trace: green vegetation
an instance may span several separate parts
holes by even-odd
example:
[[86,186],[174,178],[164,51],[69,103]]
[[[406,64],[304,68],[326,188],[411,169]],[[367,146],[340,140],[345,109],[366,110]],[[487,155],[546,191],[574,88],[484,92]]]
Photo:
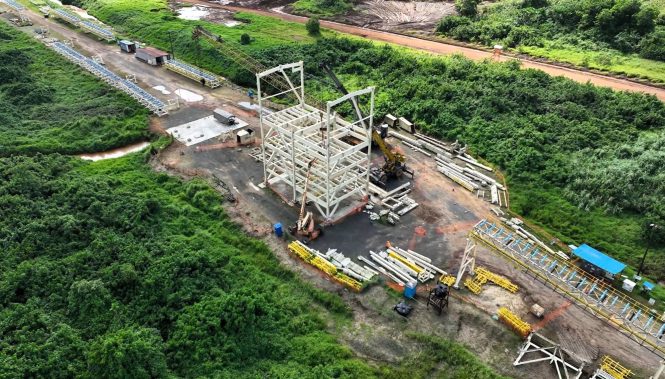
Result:
[[100,151],[128,144],[148,137],[147,123],[148,112],[128,96],[99,81],[63,59],[43,45],[0,21],[0,120],[0,156],[18,153],[31,154],[38,152],[60,152],[69,154]]
[[353,6],[350,1],[346,0],[298,0],[291,4],[291,5],[295,14],[302,14],[310,16],[330,17],[333,16],[343,14],[353,9]]
[[460,345],[452,341],[443,339],[433,336],[411,333],[409,337],[418,342],[418,353],[405,358],[397,368],[383,371],[381,377],[387,379],[423,378],[458,379],[466,378],[485,379],[507,379],[507,377],[501,376],[489,370],[475,355],[470,353]]
[[458,7],[461,15],[443,18],[438,28],[439,32],[456,39],[491,46],[498,43],[525,53],[586,67],[600,69],[659,82],[665,82],[665,65],[659,62],[665,61],[665,13],[660,13],[664,8],[653,2],[642,0],[505,0],[486,6],[476,15],[473,0],[460,0]]
[[[342,38],[323,38],[312,44],[293,44],[272,39],[273,29],[282,31],[284,27],[279,21],[255,16],[254,20],[265,28],[257,30],[255,39],[276,45],[271,48],[256,49],[253,43],[247,51],[270,64],[305,60],[307,73],[322,79],[309,82],[310,90],[329,100],[338,96],[318,67],[318,62],[327,59],[350,90],[369,85],[377,85],[377,114],[397,113],[413,120],[426,132],[446,139],[459,139],[469,144],[475,153],[500,166],[508,174],[512,208],[559,237],[566,243],[587,243],[633,265],[637,265],[644,249],[646,224],[653,222],[665,225],[665,209],[661,200],[665,194],[662,165],[665,136],[665,106],[653,96],[618,92],[581,84],[533,70],[521,70],[517,63],[475,63],[458,56],[432,58],[370,43]],[[145,25],[131,31],[148,42],[160,42],[148,25],[158,25],[168,11],[141,13],[147,2],[121,9],[105,5],[109,0],[88,0],[103,21],[125,20],[118,26]],[[204,67],[228,75],[239,84],[254,85],[252,76],[225,59],[222,53],[202,43],[200,50],[192,45],[180,46],[184,54],[195,55],[198,49],[205,58]],[[665,235],[662,230],[654,237],[654,248],[647,262],[646,271],[660,279],[665,278]],[[238,30],[217,25],[216,30],[223,36],[235,35]],[[306,34],[303,25],[290,24],[294,36]],[[189,22],[176,19],[183,33],[188,33]],[[161,1],[152,0],[152,9]]]
[[320,35],[320,24],[318,19],[314,17],[310,18],[309,18],[305,25],[306,28],[309,34],[315,36]]
[[[0,158],[0,192],[2,212],[0,239],[2,246],[0,288],[0,350],[3,355],[0,376],[97,377],[142,377],[234,375],[284,377],[371,377],[372,369],[352,358],[352,354],[324,332],[324,323],[312,302],[318,296],[280,265],[265,244],[245,236],[223,213],[219,195],[205,183],[196,180],[185,183],[151,171],[139,155],[91,164],[58,155]],[[325,299],[343,314],[347,309],[335,295]]]

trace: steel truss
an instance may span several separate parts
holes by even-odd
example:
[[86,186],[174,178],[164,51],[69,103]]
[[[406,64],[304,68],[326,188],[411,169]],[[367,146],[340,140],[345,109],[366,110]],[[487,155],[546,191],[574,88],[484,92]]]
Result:
[[541,280],[557,292],[577,302],[577,304],[593,315],[605,321],[651,351],[665,358],[665,321],[654,312],[646,308],[601,279],[589,275],[577,266],[546,251],[542,251],[536,243],[502,224],[485,220],[481,220],[469,233],[472,238],[483,243],[515,262]]
[[512,365],[516,366],[530,364],[541,362],[548,362],[555,367],[558,379],[580,379],[584,363],[577,366],[571,363],[571,355],[564,351],[559,345],[537,333],[531,333],[520,349],[518,356]]
[[[333,222],[342,202],[364,197],[368,193],[371,146],[371,135],[374,110],[374,88],[371,87],[348,94],[334,101],[327,102],[325,112],[305,102],[303,61],[271,68],[257,74],[257,87],[261,128],[263,162],[264,162],[264,183],[271,186],[281,181],[291,187],[291,201],[295,203],[301,197],[303,192],[308,163],[315,160],[311,173],[307,197],[323,217],[325,223]],[[336,115],[335,108],[350,99],[369,106],[369,114],[361,120],[347,122]],[[296,105],[274,113],[265,113],[263,107],[263,101],[278,96],[292,95],[297,101]],[[271,83],[277,80],[288,84],[289,89],[267,96],[262,92],[262,82]],[[355,144],[348,143],[349,138],[358,142]]]

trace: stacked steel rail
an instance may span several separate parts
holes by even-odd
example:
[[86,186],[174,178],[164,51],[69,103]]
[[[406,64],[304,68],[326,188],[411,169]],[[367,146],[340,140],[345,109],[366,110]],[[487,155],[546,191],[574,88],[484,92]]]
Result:
[[661,357],[665,356],[665,320],[655,313],[616,289],[601,279],[589,275],[575,265],[541,249],[536,243],[517,234],[512,230],[500,224],[482,219],[469,234],[472,238],[485,244],[518,264],[558,292],[574,300],[583,308],[597,317],[605,321]]
[[18,12],[22,11],[26,8],[24,6],[12,0],[1,0],[0,2],[1,2],[5,4],[9,7]]
[[89,58],[82,55],[70,47],[60,42],[55,42],[49,45],[57,52],[65,57],[69,60],[79,65],[92,73],[110,85],[126,93],[157,115],[162,116],[169,113],[166,109],[167,105],[135,84],[127,80],[123,79],[103,66]]
[[205,85],[211,88],[216,88],[220,86],[223,79],[220,77],[210,72],[171,58],[165,63],[165,67],[170,70],[180,74],[191,79],[201,82],[201,80],[205,80]]
[[109,29],[104,28],[90,21],[84,20],[80,20],[79,27],[107,41],[114,41],[115,37],[112,31]]

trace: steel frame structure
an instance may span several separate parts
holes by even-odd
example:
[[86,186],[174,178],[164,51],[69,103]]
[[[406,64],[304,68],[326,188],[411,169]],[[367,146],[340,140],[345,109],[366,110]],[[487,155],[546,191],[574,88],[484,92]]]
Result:
[[665,357],[665,321],[655,313],[598,278],[591,276],[573,263],[563,260],[558,256],[542,250],[536,243],[498,222],[482,220],[470,231],[470,237],[486,245],[512,261],[541,280],[555,291],[573,300],[583,309],[614,327],[660,357]]
[[14,10],[18,12],[25,10],[25,8],[23,5],[12,0],[1,0],[0,2],[3,3]]
[[547,361],[555,367],[558,379],[579,379],[583,373],[584,362],[578,366],[571,364],[570,359],[566,360],[566,355],[571,356],[562,349],[559,345],[552,341],[537,333],[530,333],[525,342],[520,349],[518,356],[514,362],[513,366],[523,365]]
[[[280,181],[291,187],[290,201],[294,203],[302,196],[303,192],[308,163],[314,159],[307,195],[307,200],[312,202],[327,224],[334,222],[341,203],[354,197],[363,198],[369,193],[369,184],[371,145],[374,109],[374,88],[370,87],[350,93],[336,100],[327,102],[325,111],[306,103],[304,72],[303,61],[275,67],[256,74],[264,169],[264,183],[271,187]],[[369,113],[361,120],[347,122],[336,115],[335,108],[350,99],[369,106]],[[287,95],[294,96],[297,101],[297,105],[272,113],[264,112],[263,102],[274,97]],[[280,92],[270,95],[264,95],[262,83],[271,84],[275,79],[288,84],[288,89],[274,88]],[[345,141],[345,137],[360,141],[354,145]]]

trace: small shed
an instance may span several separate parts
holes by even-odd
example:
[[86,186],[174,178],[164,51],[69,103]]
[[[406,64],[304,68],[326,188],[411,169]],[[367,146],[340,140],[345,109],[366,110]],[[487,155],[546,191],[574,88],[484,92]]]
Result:
[[400,117],[398,121],[399,121],[399,127],[403,130],[413,134],[415,133],[415,126],[414,124],[403,117]]
[[169,58],[169,54],[163,51],[149,47],[144,48],[140,48],[136,50],[136,59],[154,66],[163,65]]
[[390,127],[395,128],[397,127],[397,117],[396,117],[391,114],[386,114],[383,121],[386,124]]
[[237,142],[238,144],[243,145],[250,144],[254,142],[254,131],[251,129],[247,128],[242,130],[238,132],[236,136]]
[[136,53],[136,49],[137,47],[135,42],[126,40],[121,40],[117,42],[120,47],[121,51],[128,53]]
[[586,244],[582,244],[582,245],[573,250],[573,254],[582,260],[581,268],[595,276],[604,276],[610,279],[624,270],[626,266],[625,264],[614,259],[597,250]]

